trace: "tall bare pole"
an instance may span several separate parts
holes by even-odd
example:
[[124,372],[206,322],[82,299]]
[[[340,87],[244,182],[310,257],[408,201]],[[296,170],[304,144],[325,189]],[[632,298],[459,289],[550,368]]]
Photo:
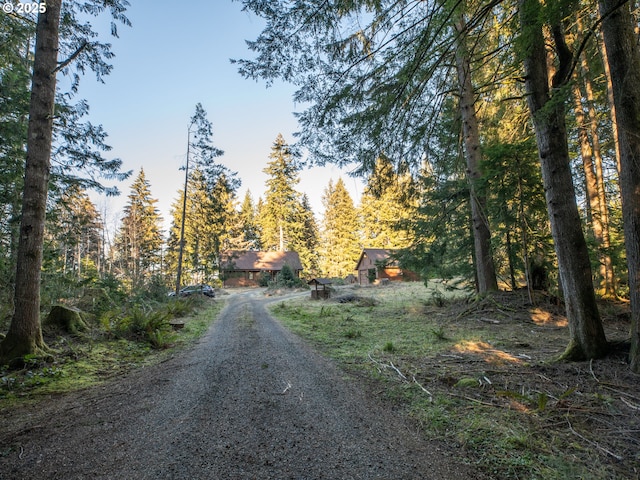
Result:
[[176,297],[178,296],[181,288],[182,263],[184,247],[184,237],[186,213],[189,168],[190,148],[190,138],[191,128],[195,122],[193,120],[188,128],[188,136],[186,160],[185,171],[185,180],[183,196],[182,214],[178,261],[177,270],[177,274],[175,292]]

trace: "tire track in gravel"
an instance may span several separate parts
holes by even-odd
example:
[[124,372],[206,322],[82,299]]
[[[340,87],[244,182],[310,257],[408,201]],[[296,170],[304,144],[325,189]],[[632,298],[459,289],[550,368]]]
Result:
[[60,405],[52,405],[50,413],[34,412],[34,423],[55,416],[56,420],[42,435],[35,435],[27,424],[13,440],[21,446],[12,454],[0,458],[0,479],[221,479],[434,479],[475,478],[471,471],[455,459],[454,453],[438,444],[426,442],[399,417],[366,395],[357,380],[349,379],[330,361],[317,354],[304,342],[283,328],[265,309],[266,301],[251,294],[232,295],[219,318],[194,349],[180,354],[164,364],[145,369],[78,399],[68,399]]

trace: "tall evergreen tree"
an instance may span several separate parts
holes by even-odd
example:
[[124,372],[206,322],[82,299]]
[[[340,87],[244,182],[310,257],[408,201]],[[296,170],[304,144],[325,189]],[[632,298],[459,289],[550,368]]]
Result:
[[241,204],[238,216],[239,226],[241,233],[241,240],[238,248],[244,250],[260,250],[261,248],[260,235],[257,217],[257,207],[254,203],[250,191],[247,191]]
[[305,274],[309,277],[318,276],[319,272],[318,257],[319,230],[314,213],[311,207],[309,199],[306,193],[302,196],[299,212],[300,222],[303,226],[302,233],[292,244],[292,249],[298,252],[301,260],[302,265],[305,270]]
[[[60,269],[51,269],[55,274],[64,273],[71,273],[77,277],[81,277],[83,265],[92,264],[95,269],[99,269],[103,255],[102,235],[103,223],[100,215],[87,193],[78,186],[74,185],[65,191],[57,200],[52,212],[48,214],[46,233],[52,248],[56,250],[57,254],[54,263],[60,265]],[[49,269],[45,268],[45,274]]]
[[341,178],[334,184],[331,180],[325,189],[322,200],[324,208],[320,241],[320,269],[323,275],[329,277],[344,277],[354,272],[362,246],[358,234],[358,221],[357,212],[352,199]]
[[315,243],[317,239],[317,230],[313,213],[304,197],[294,188],[299,182],[299,168],[289,146],[280,133],[274,142],[267,166],[263,171],[269,176],[266,181],[267,190],[260,212],[259,222],[261,233],[262,248],[266,250],[297,251],[300,256],[304,269],[312,272],[316,267],[315,252]]
[[142,168],[137,177],[133,182],[119,230],[114,243],[115,257],[119,275],[128,280],[132,288],[140,288],[149,280],[152,275],[160,272],[163,238],[161,227],[162,219],[158,209],[156,208],[157,200],[151,196],[150,185]]
[[278,250],[285,251],[302,229],[301,225],[295,225],[299,220],[296,214],[300,211],[300,193],[294,189],[299,182],[299,171],[289,147],[280,133],[274,142],[267,166],[263,171],[269,176],[266,182],[267,189],[265,195],[263,206],[260,212],[261,238],[264,250]]
[[640,141],[637,136],[640,129],[640,87],[637,81],[630,81],[640,76],[640,49],[637,44],[636,23],[632,16],[629,3],[609,0],[600,0],[599,5],[602,18],[602,29],[609,67],[617,136],[619,148],[620,180],[624,226],[624,231],[631,305],[631,347],[630,356],[631,370],[640,374]]
[[[189,249],[191,257],[189,261],[192,269],[191,278],[211,279],[216,269],[220,253],[222,230],[226,220],[225,216],[231,201],[235,198],[235,191],[240,183],[235,174],[222,165],[215,162],[215,158],[221,156],[224,152],[213,145],[213,131],[212,126],[202,105],[198,103],[188,129],[188,139],[185,172],[185,186],[181,193],[181,208],[176,206],[173,211],[174,221],[180,219],[173,226],[171,230],[169,259],[175,259],[174,265],[176,274],[175,293],[177,294],[182,285],[183,258],[185,254],[187,235],[187,221],[195,225],[202,225],[202,228],[193,234]],[[197,193],[197,198],[189,198],[191,178],[197,183],[192,190]],[[190,162],[195,166],[195,171],[190,171]],[[211,234],[206,236],[205,231]],[[191,220],[190,215],[195,215]]]
[[483,177],[481,162],[482,158],[479,126],[475,103],[476,94],[472,80],[471,57],[467,44],[469,40],[467,32],[469,27],[464,17],[464,13],[460,12],[455,23],[455,28],[457,35],[455,54],[459,92],[459,106],[461,117],[463,143],[467,167],[466,171],[469,184],[471,213],[474,243],[474,259],[476,275],[476,287],[480,294],[498,290],[496,273],[491,244],[491,234],[489,220],[486,211],[486,192],[478,188],[478,183]]
[[[235,207],[236,203],[234,173],[221,174],[211,185],[200,168],[196,168],[189,176],[187,195],[181,190],[171,209],[172,222],[169,233],[168,250],[166,258],[167,266],[170,272],[176,272],[177,266],[181,231],[183,231],[182,284],[193,283],[212,282],[218,272],[221,254],[224,250],[235,247],[239,233],[233,231],[237,224]],[[185,197],[187,203],[182,205]]]
[[359,212],[362,234],[361,240],[363,247],[374,248],[399,249],[408,247],[411,242],[411,235],[407,223],[416,214],[417,200],[417,189],[410,174],[397,174],[392,161],[380,155],[372,172],[369,176],[360,201]]
[[570,338],[564,357],[570,359],[598,358],[607,352],[607,344],[595,297],[588,251],[577,206],[568,150],[564,99],[557,97],[565,92],[571,68],[573,54],[566,43],[561,20],[563,8],[548,10],[547,25],[553,35],[553,47],[557,58],[558,66],[550,77],[545,37],[543,33],[544,19],[542,6],[538,0],[520,0],[520,20],[522,25],[525,56],[524,61],[526,80],[527,100],[535,128],[547,204],[569,324]]
[[[91,0],[83,3],[73,2],[63,7],[61,0],[48,0],[38,15],[35,34],[35,46],[26,148],[21,223],[16,263],[15,296],[15,311],[8,333],[0,344],[0,363],[5,363],[45,347],[42,337],[39,319],[40,301],[40,287],[46,203],[51,173],[51,157],[55,134],[54,119],[69,118],[55,114],[56,76],[59,71],[74,74],[72,93],[76,92],[80,74],[87,69],[94,71],[99,77],[108,73],[111,67],[106,60],[112,56],[109,45],[94,40],[95,34],[86,20],[78,21],[79,11],[96,15],[108,8],[113,20],[112,33],[117,34],[116,22],[129,23],[124,13],[128,4],[125,0]],[[104,162],[100,153],[83,148],[72,149],[74,134],[66,135],[64,131],[60,131],[61,145],[54,153],[67,158],[72,168],[81,171],[96,165],[98,172],[108,171],[115,177],[119,176],[120,161]],[[95,146],[102,150],[104,135],[93,136],[95,129],[85,129],[85,139],[95,139]],[[75,121],[88,108],[82,103],[84,110],[76,109]],[[58,62],[58,52],[69,55],[62,62]],[[93,185],[97,187],[101,184],[94,180]],[[60,21],[62,12],[66,21]]]

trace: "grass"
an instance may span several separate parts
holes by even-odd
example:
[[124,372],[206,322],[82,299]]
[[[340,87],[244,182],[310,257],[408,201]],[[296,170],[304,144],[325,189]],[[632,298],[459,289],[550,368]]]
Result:
[[[606,382],[600,382],[589,363],[551,364],[550,359],[563,349],[567,339],[566,327],[557,311],[524,305],[517,293],[477,299],[461,289],[449,291],[440,284],[424,285],[416,283],[338,291],[334,300],[314,301],[304,298],[285,300],[272,306],[272,313],[294,332],[307,339],[349,371],[367,376],[380,384],[385,396],[419,424],[426,437],[464,448],[466,460],[489,478],[563,479],[568,478],[595,479],[639,478],[638,427],[638,413],[623,403],[639,404],[637,380],[629,376],[616,358],[597,364],[625,395],[626,402],[616,401]],[[348,296],[352,300],[343,304],[335,301]],[[618,418],[624,410],[629,417]]]
[[57,336],[48,340],[48,346],[55,352],[49,358],[28,358],[24,368],[20,370],[0,370],[0,409],[9,406],[16,401],[22,402],[43,396],[74,391],[94,386],[134,368],[159,362],[179,349],[188,346],[204,334],[223,306],[223,301],[204,302],[194,313],[184,319],[184,328],[170,334],[163,334],[164,341],[170,342],[160,349],[153,347],[153,342],[101,335],[96,327],[88,335]]

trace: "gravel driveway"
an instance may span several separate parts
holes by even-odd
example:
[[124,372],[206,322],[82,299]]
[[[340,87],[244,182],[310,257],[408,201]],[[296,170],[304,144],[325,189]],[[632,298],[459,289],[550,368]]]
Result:
[[232,296],[218,320],[196,346],[159,365],[141,369],[118,380],[91,390],[59,397],[3,420],[0,435],[0,479],[391,479],[467,479],[475,477],[446,447],[423,441],[410,425],[366,394],[366,387],[357,379],[347,378],[343,372],[277,323],[265,310],[265,300],[250,293]]

